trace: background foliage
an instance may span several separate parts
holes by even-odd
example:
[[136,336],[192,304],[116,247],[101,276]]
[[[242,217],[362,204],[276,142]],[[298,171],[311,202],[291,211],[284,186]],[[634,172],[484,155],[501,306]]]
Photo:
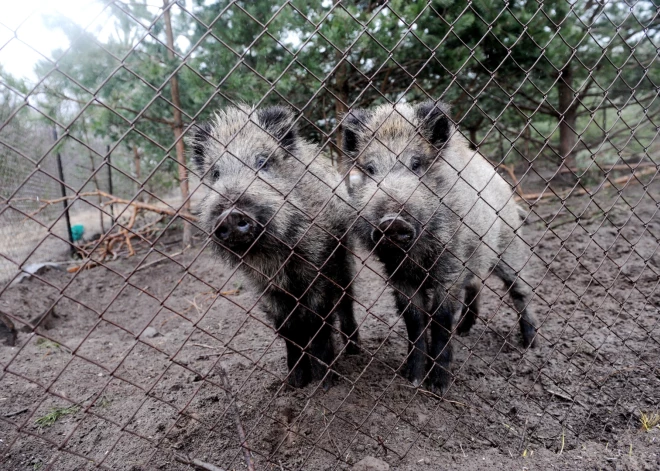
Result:
[[[185,132],[196,121],[209,119],[214,110],[232,103],[270,104],[287,103],[302,111],[304,133],[328,145],[330,158],[337,159],[342,114],[349,108],[399,100],[441,99],[452,104],[454,117],[469,140],[495,163],[507,163],[550,181],[563,162],[578,174],[585,170],[648,157],[657,133],[659,67],[654,62],[660,35],[657,2],[544,1],[518,0],[505,3],[495,0],[455,1],[357,1],[345,2],[296,0],[280,5],[265,0],[208,2],[204,0],[165,2],[161,6],[143,0],[110,3],[106,11],[109,21],[102,36],[92,28],[86,30],[64,18],[50,18],[50,27],[60,29],[70,38],[70,49],[53,51],[51,58],[36,65],[37,87],[0,69],[0,99],[2,106],[0,148],[6,168],[18,152],[37,166],[44,146],[15,148],[12,139],[30,126],[39,126],[44,136],[53,125],[70,147],[68,157],[91,154],[91,165],[99,166],[111,150],[119,187],[133,193],[143,182],[151,195],[179,186],[180,178],[175,150],[177,126]],[[172,78],[177,78],[182,123],[176,123]],[[166,10],[171,11],[172,47],[168,47]]]

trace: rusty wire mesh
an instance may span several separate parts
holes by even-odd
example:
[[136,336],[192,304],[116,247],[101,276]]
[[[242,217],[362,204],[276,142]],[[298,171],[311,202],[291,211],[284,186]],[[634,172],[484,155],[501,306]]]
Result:
[[[0,127],[0,318],[1,324],[0,431],[2,469],[347,469],[367,457],[383,461],[359,469],[489,469],[532,465],[542,468],[615,467],[624,462],[631,469],[654,469],[660,461],[656,448],[659,394],[658,284],[660,271],[657,173],[659,13],[655,2],[345,2],[164,2],[161,6],[138,2],[108,2],[90,24],[67,27],[70,47],[41,58],[35,81],[21,83],[1,68],[2,120]],[[342,130],[347,111],[390,103],[417,103],[429,100],[450,102],[452,119],[477,160],[483,154],[513,188],[507,198],[525,208],[524,242],[532,249],[526,263],[539,330],[536,348],[524,349],[517,334],[517,311],[495,277],[483,278],[479,319],[467,337],[450,331],[454,354],[450,386],[444,395],[410,383],[400,372],[408,353],[408,334],[394,297],[401,293],[374,252],[355,240],[336,239],[356,264],[344,295],[352,298],[360,334],[360,353],[350,357],[337,337],[338,355],[329,366],[337,377],[327,392],[321,380],[298,389],[290,387],[284,342],[265,314],[264,291],[255,288],[241,266],[231,267],[211,255],[212,235],[200,224],[202,196],[214,191],[210,173],[194,167],[188,137],[219,110],[249,102],[257,111],[271,105],[290,106],[301,136],[320,145],[313,159],[329,163],[342,178],[322,185],[331,194],[318,211],[343,194],[344,185],[367,178],[364,168],[342,155]],[[19,25],[0,22],[4,33],[0,54],[17,45],[34,50]],[[84,235],[73,240],[72,225],[84,226]],[[293,253],[299,244],[279,239]]]

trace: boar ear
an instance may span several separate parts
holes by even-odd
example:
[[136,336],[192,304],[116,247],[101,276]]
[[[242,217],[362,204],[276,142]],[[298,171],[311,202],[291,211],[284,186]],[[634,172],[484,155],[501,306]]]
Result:
[[364,133],[367,129],[367,122],[369,118],[369,114],[366,110],[360,109],[355,109],[350,111],[344,116],[343,125],[343,130],[342,149],[344,154],[352,158],[356,157],[358,153],[358,135]]
[[295,145],[298,134],[297,126],[295,124],[295,115],[291,108],[280,106],[273,106],[262,109],[257,112],[257,118],[260,126],[274,137],[279,140],[280,145],[287,150],[291,150]]
[[198,171],[203,174],[206,170],[206,164],[205,151],[207,142],[211,137],[212,125],[209,123],[202,123],[193,125],[193,136],[190,141],[192,148],[192,159]]
[[415,115],[418,120],[420,133],[432,144],[436,147],[441,147],[449,140],[452,130],[452,123],[449,117],[449,108],[446,104],[439,102],[427,101],[419,104],[415,108]]

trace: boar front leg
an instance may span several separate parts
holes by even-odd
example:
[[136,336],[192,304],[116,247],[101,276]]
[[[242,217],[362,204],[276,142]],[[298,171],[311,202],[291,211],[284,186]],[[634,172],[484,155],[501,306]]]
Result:
[[292,387],[301,388],[307,385],[312,379],[309,357],[303,352],[310,340],[309,333],[299,318],[300,314],[300,308],[296,306],[295,299],[282,293],[271,294],[268,305],[268,314],[273,319],[277,332],[285,341],[287,352],[288,382]]
[[339,299],[335,311],[339,319],[339,327],[342,337],[345,342],[345,350],[347,354],[352,355],[360,353],[358,326],[355,319],[353,303],[353,281],[354,269],[347,249],[348,243],[347,239],[343,239],[342,244],[337,250],[336,254],[337,264],[338,265],[332,274],[342,290],[336,289],[333,285],[332,290],[337,292],[337,299]]
[[349,286],[343,294],[336,310],[339,321],[340,332],[346,343],[345,350],[348,355],[357,355],[360,351],[358,326],[356,321],[353,307],[352,286]]
[[479,309],[479,303],[481,284],[476,278],[465,286],[465,294],[462,308],[462,312],[456,330],[459,335],[467,335],[478,317]]
[[408,353],[405,370],[406,378],[416,387],[420,385],[424,379],[426,371],[426,365],[427,351],[425,333],[428,317],[429,316],[413,303],[411,299],[401,293],[396,292],[396,304],[404,319],[408,336]]
[[451,380],[451,375],[450,366],[452,359],[452,351],[450,343],[451,338],[454,315],[460,308],[460,302],[445,294],[444,297],[437,308],[433,309],[433,318],[431,324],[431,339],[430,354],[432,361],[432,365],[429,373],[428,380],[429,386],[432,392],[442,395],[446,392]]
[[[312,336],[308,353],[310,358],[312,380],[323,380],[322,388],[326,391],[334,384],[335,374],[330,368],[335,359],[335,353],[331,335],[332,333],[332,317],[329,316],[324,319],[318,318],[318,322],[314,322]],[[313,317],[317,314],[310,313]]]

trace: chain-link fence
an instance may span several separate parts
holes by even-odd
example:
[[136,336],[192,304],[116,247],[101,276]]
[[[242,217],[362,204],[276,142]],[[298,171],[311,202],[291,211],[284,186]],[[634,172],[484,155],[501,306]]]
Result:
[[[357,469],[657,469],[660,397],[658,159],[660,12],[656,1],[435,1],[214,2],[99,2],[85,23],[37,10],[15,22],[0,19],[0,64],[17,50],[40,54],[32,78],[16,76],[8,65],[0,67],[0,454],[3,469]],[[38,49],[31,21],[66,37],[68,46],[51,52]]]

